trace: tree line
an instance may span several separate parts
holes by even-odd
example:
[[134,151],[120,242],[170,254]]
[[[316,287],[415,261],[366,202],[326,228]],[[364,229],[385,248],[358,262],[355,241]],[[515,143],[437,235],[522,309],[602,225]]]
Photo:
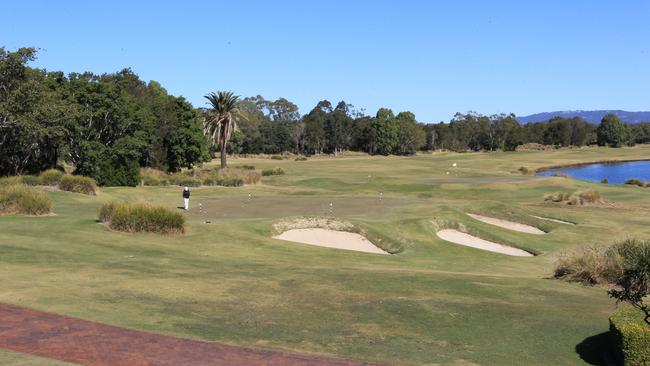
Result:
[[27,66],[37,56],[34,48],[22,48],[12,53],[0,47],[0,176],[36,173],[65,162],[75,167],[75,173],[95,178],[102,185],[137,185],[141,167],[151,167],[172,172],[208,161],[219,150],[235,154],[277,154],[287,151],[304,155],[337,154],[349,150],[384,155],[408,155],[427,150],[478,151],[513,150],[526,143],[562,146],[606,145],[615,147],[650,142],[650,123],[628,126],[613,115],[606,116],[598,127],[577,118],[554,118],[548,121],[521,125],[513,114],[483,115],[473,112],[456,114],[448,123],[426,124],[417,121],[415,115],[408,111],[395,112],[382,107],[372,116],[343,101],[333,104],[325,99],[304,115],[300,114],[298,106],[286,99],[268,100],[259,95],[240,99],[231,92],[207,95],[210,108],[195,108],[184,98],[171,95],[156,81],[144,82],[128,68],[115,73],[97,75],[89,72],[67,74]]

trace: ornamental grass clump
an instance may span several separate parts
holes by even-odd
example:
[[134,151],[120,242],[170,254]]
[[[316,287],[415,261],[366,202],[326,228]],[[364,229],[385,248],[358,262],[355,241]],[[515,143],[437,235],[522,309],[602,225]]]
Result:
[[14,184],[10,185],[4,185],[0,186],[0,214],[13,214],[36,215],[45,215],[51,213],[52,202],[46,193],[35,188],[22,184]]
[[39,179],[40,177],[40,182],[42,185],[49,186],[58,186],[60,182],[60,181],[64,175],[64,173],[59,170],[55,169],[48,169],[40,174]]
[[95,195],[96,193],[97,185],[94,179],[88,177],[80,176],[69,175],[65,175],[61,177],[58,187],[59,185],[60,190],[90,195]]
[[114,230],[133,233],[138,232],[148,232],[164,234],[177,234],[185,232],[185,217],[181,214],[173,211],[165,207],[146,203],[113,202],[105,204],[100,208],[99,215],[99,221],[108,224],[109,227]]
[[262,172],[262,176],[285,175],[285,171],[281,168],[277,167],[279,168],[263,170]]

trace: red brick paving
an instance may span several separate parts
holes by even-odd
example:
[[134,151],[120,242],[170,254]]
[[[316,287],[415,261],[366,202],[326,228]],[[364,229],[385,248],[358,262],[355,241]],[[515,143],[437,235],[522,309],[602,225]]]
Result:
[[32,310],[8,304],[0,304],[0,348],[88,366],[163,366],[170,365],[253,366],[257,365],[274,366],[372,366],[373,364],[313,356],[289,354],[283,352],[260,350],[227,345],[221,343],[196,341],[112,326],[49,313]]

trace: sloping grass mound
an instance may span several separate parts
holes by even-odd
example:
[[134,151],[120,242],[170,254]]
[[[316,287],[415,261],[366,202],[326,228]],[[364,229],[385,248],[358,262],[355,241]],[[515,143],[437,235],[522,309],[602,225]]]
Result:
[[37,215],[45,215],[51,213],[52,202],[46,193],[35,188],[22,184],[14,184],[10,185],[0,185],[0,214],[14,214]]
[[65,175],[61,177],[59,184],[59,188],[64,191],[86,194],[87,195],[95,195],[97,187],[95,180],[91,178],[82,176]]
[[118,231],[131,232],[149,232],[165,234],[176,234],[184,232],[185,219],[182,214],[175,212],[165,207],[146,203],[112,202],[104,205],[100,208],[99,217],[99,221],[107,224],[110,228]]
[[620,364],[632,366],[637,366],[650,365],[650,325],[644,322],[642,312],[632,307],[625,307],[618,310],[610,319],[610,330],[617,341],[617,358]]

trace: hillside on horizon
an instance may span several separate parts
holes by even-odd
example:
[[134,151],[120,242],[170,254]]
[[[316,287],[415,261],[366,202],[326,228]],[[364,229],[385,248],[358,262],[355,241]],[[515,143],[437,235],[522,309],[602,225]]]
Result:
[[571,111],[563,111],[545,112],[533,114],[526,116],[518,116],[517,119],[522,124],[547,121],[552,118],[557,116],[567,118],[580,117],[589,123],[598,124],[604,116],[611,113],[616,115],[624,122],[631,124],[635,124],[643,122],[650,122],[650,111],[638,111],[634,112],[621,110],[593,110],[589,111],[583,110],[575,110]]

